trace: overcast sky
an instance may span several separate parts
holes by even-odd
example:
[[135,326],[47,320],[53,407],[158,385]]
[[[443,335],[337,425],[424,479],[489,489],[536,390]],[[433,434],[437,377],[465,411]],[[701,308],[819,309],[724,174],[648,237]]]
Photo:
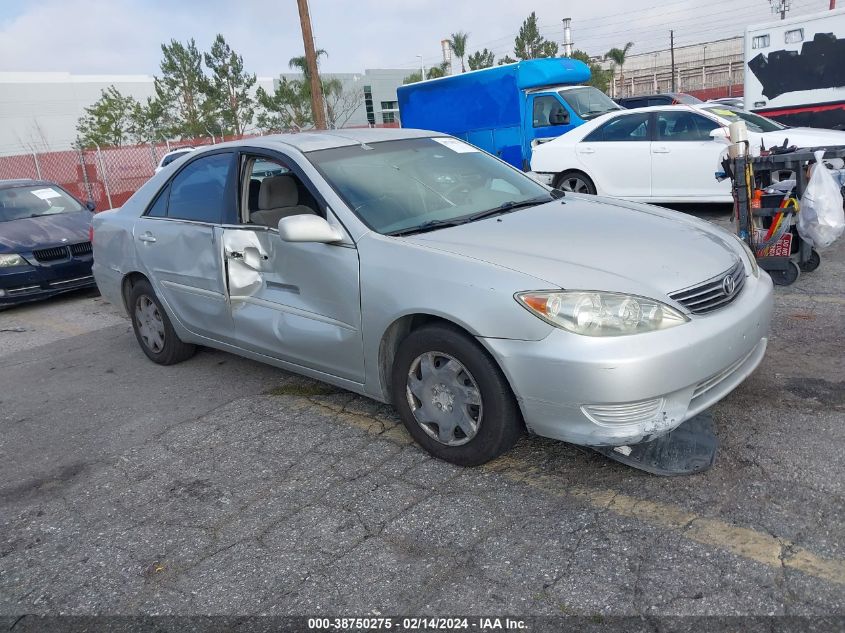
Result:
[[[534,9],[545,37],[562,42],[561,18],[572,17],[574,45],[594,55],[603,54],[610,48],[635,41],[634,53],[668,48],[669,29],[675,28],[676,43],[683,45],[742,33],[746,24],[772,20],[768,0],[599,0],[575,2],[553,0],[309,0],[317,46],[329,51],[321,69],[330,72],[357,72],[369,68],[418,68],[417,55],[424,55],[427,67],[440,60],[439,40],[458,30],[469,31],[469,51],[487,47],[500,56],[512,51],[514,37],[522,21]],[[247,69],[261,76],[272,76],[287,70],[287,59],[303,53],[296,0],[0,0],[0,71],[65,71],[83,74],[158,74],[161,43],[173,38],[183,41],[193,37],[204,50],[219,31],[244,58]],[[792,0],[792,15],[827,9],[829,0]]]

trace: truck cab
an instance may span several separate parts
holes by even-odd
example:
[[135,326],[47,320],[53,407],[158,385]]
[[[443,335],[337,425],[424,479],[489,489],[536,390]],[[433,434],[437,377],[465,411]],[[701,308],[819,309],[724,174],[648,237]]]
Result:
[[593,86],[581,85],[590,80],[590,71],[587,65],[577,60],[565,58],[547,58],[524,61],[401,86],[397,91],[402,126],[443,132],[463,139],[521,169],[528,170],[533,146],[554,139],[593,117],[621,107]]
[[561,85],[527,91],[527,105],[525,109],[526,117],[530,116],[530,121],[526,120],[524,126],[525,132],[526,150],[530,153],[530,149],[537,145],[554,139],[583,123],[595,117],[620,108],[615,102],[602,92],[591,86],[575,86]]

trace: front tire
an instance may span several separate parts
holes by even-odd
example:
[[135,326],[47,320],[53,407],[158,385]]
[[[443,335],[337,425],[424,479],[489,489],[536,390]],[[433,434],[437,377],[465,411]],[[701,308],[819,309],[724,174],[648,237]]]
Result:
[[594,183],[587,175],[582,172],[574,170],[570,170],[559,174],[555,181],[555,188],[568,192],[585,194],[590,195],[596,195],[597,191]]
[[178,337],[167,315],[148,280],[138,280],[131,289],[128,303],[134,332],[140,346],[148,358],[154,362],[163,365],[172,365],[186,360],[194,355],[196,350],[194,345],[182,342]]
[[521,435],[523,428],[518,406],[507,382],[499,367],[475,341],[455,328],[442,325],[428,325],[413,332],[400,344],[392,370],[392,398],[409,433],[423,448],[436,457],[461,466],[476,466],[491,460],[511,448]]

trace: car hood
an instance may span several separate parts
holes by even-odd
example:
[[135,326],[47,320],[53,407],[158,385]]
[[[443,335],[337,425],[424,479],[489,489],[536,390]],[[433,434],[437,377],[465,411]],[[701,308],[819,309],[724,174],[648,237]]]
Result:
[[796,127],[761,134],[767,148],[777,145],[781,145],[786,138],[789,145],[796,145],[801,148],[831,145],[845,145],[845,131],[834,130],[815,128],[806,128]]
[[481,260],[530,275],[552,286],[571,289],[590,289],[652,295],[662,295],[697,284],[728,270],[739,258],[728,233],[704,221],[662,208],[599,197],[583,197],[567,194],[565,199],[458,226],[412,236],[407,239],[416,244]]
[[88,240],[92,214],[87,211],[72,213],[65,213],[0,222],[0,253],[9,253],[24,252],[69,243],[74,243]]

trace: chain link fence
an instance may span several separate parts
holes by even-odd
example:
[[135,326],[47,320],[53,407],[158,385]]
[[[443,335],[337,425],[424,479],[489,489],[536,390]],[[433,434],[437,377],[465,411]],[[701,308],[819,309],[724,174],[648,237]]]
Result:
[[34,179],[50,181],[59,184],[83,202],[92,200],[99,211],[119,207],[154,174],[155,170],[164,154],[175,149],[190,146],[194,147],[251,136],[208,139],[204,138],[154,144],[55,151],[36,151],[10,156],[0,156],[0,180],[15,179]]

